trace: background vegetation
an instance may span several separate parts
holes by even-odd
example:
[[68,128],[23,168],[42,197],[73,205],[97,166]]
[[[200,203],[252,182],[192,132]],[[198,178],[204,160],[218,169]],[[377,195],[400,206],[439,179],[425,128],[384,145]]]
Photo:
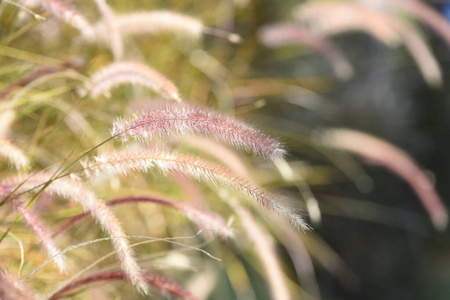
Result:
[[[449,48],[444,38],[406,12],[395,12],[395,16],[411,25],[430,48],[442,71],[442,86],[430,87],[407,49],[402,44],[390,47],[368,33],[354,30],[327,37],[345,56],[353,68],[353,77],[344,80],[337,78],[327,60],[313,47],[303,44],[267,47],[261,37],[264,26],[293,20],[292,12],[305,1],[107,1],[117,15],[140,11],[169,10],[199,18],[206,26],[241,35],[240,44],[212,34],[204,34],[197,40],[178,34],[145,35],[124,38],[125,58],[139,61],[159,71],[177,86],[184,101],[206,106],[246,121],[282,142],[288,152],[286,159],[296,175],[292,181],[271,162],[239,151],[234,152],[244,164],[250,177],[260,185],[288,198],[287,205],[301,209],[312,231],[297,231],[294,240],[283,238],[276,221],[243,202],[272,243],[283,271],[282,279],[294,299],[448,299],[450,272],[449,240],[447,231],[434,228],[418,197],[406,182],[385,168],[367,163],[360,156],[318,143],[317,135],[320,129],[347,128],[369,133],[406,151],[432,180],[444,203],[449,199],[450,158],[447,142],[450,133]],[[142,110],[148,103],[162,97],[140,86],[125,85],[95,99],[86,94],[85,84],[93,73],[115,61],[107,43],[87,42],[78,31],[51,10],[30,2],[23,3],[47,19],[36,19],[22,9],[6,2],[0,3],[0,133],[25,152],[31,163],[17,171],[7,159],[0,160],[0,179],[45,170],[53,171],[74,161],[72,172],[81,168],[77,155],[94,147],[110,137],[111,123],[135,109]],[[258,254],[261,250],[245,232],[245,223],[234,206],[227,203],[231,196],[218,193],[206,185],[178,177],[167,177],[156,173],[101,178],[91,181],[81,178],[100,199],[106,200],[128,195],[148,194],[201,203],[231,223],[235,237],[222,239],[204,231],[178,212],[165,207],[145,203],[112,208],[128,234],[164,239],[135,247],[139,266],[174,281],[201,299],[271,299],[270,279]],[[109,242],[101,242],[76,249],[66,254],[68,271],[61,274],[51,262],[27,277],[47,256],[25,223],[5,201],[0,209],[0,265],[5,272],[17,275],[39,295],[49,294],[76,273],[113,250]],[[44,194],[28,204],[53,233],[68,218],[82,212],[82,208],[69,199]],[[72,299],[146,299],[127,283],[111,281],[71,291]],[[86,217],[54,239],[61,249],[105,236],[92,219]],[[167,142],[172,149],[222,163],[214,154],[218,149],[188,140]],[[94,1],[80,0],[69,3],[93,24],[102,17]],[[121,269],[113,255],[89,270]],[[111,141],[92,153],[89,157],[123,147],[121,141]],[[445,12],[446,4],[426,4],[436,11]],[[8,124],[11,109],[15,114],[14,122]],[[154,290],[150,297],[166,297]],[[218,259],[212,258],[196,248],[202,249]],[[132,245],[142,239],[131,239]],[[228,166],[235,172],[236,165]]]

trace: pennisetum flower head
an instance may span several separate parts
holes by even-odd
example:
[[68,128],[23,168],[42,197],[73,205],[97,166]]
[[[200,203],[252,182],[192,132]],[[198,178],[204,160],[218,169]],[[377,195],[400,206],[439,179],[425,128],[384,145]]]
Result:
[[53,260],[59,269],[60,272],[64,272],[65,268],[65,262],[63,256],[57,254],[60,252],[58,248],[55,244],[49,232],[45,227],[37,215],[36,215],[25,205],[18,199],[12,199],[12,205],[15,211],[20,215],[27,226],[33,234],[39,241],[47,253],[49,258],[53,258]]
[[235,174],[231,171],[219,165],[195,157],[160,149],[134,151],[124,150],[120,152],[116,152],[106,153],[96,157],[94,161],[88,162],[84,165],[91,178],[108,174],[120,174],[127,175],[139,172],[146,172],[158,171],[164,174],[177,173],[187,176],[204,183],[215,189],[220,187],[224,187],[235,191],[244,198],[250,200],[252,203],[268,212],[275,212],[288,218],[294,226],[301,228],[307,228],[300,215],[295,211],[283,206],[279,201],[279,197],[263,189],[252,182]]
[[61,1],[57,0],[42,0],[41,3],[42,7],[50,11],[58,18],[64,21],[73,27],[77,29],[87,38],[92,38],[94,35],[94,31],[90,23],[86,20],[84,16],[79,13],[75,8],[69,6]]
[[37,299],[37,295],[35,295],[31,288],[24,283],[21,279],[11,273],[4,271],[0,271],[0,299],[5,300],[32,300]]
[[162,74],[146,65],[135,61],[121,61],[109,65],[93,74],[91,83],[86,87],[92,97],[95,98],[110,91],[114,87],[125,84],[135,84],[147,87],[153,90],[168,99],[181,102],[177,87]]
[[[125,36],[130,35],[157,34],[171,32],[182,34],[197,39],[201,37],[204,27],[201,21],[193,17],[170,11],[162,10],[160,11],[138,12],[120,15],[115,18],[115,23],[121,34]],[[98,36],[105,36],[106,28],[104,23],[98,23],[95,28]]]
[[353,76],[353,69],[350,63],[337,47],[331,42],[318,34],[311,31],[297,23],[291,22],[293,23],[282,23],[264,26],[259,32],[259,36],[262,43],[269,47],[278,47],[290,44],[299,44],[307,46],[322,54],[329,62],[333,68],[337,77],[344,80],[348,79]]
[[159,137],[163,138],[171,136],[179,136],[192,133],[209,136],[225,143],[228,145],[238,149],[242,149],[264,158],[278,158],[283,156],[285,152],[280,143],[257,130],[251,126],[235,118],[214,111],[205,107],[183,103],[168,103],[156,102],[151,110],[134,116],[128,119],[119,119],[114,122],[112,130],[112,136],[119,135],[124,140],[131,137],[137,140],[148,142],[154,138]]
[[371,162],[382,166],[388,169],[406,181],[411,187],[417,195],[428,213],[434,225],[437,229],[444,230],[448,224],[448,215],[447,210],[429,178],[406,152],[391,144],[383,140],[368,134],[354,130],[346,129],[330,129],[319,131],[314,137],[316,141],[330,147],[347,151],[357,154]]
[[118,258],[124,271],[132,283],[141,291],[145,293],[148,287],[142,276],[142,272],[134,257],[133,251],[119,222],[111,210],[101,201],[96,196],[92,191],[79,182],[74,181],[67,178],[61,178],[55,179],[52,174],[43,172],[38,174],[32,175],[8,178],[0,183],[9,190],[13,191],[17,188],[17,192],[26,192],[33,189],[44,188],[44,192],[56,195],[62,197],[72,199],[82,205],[85,211],[89,211],[93,218],[99,223],[103,230],[109,234],[112,238],[112,243],[117,253]]
[[0,156],[4,156],[5,157],[11,162],[15,165],[16,169],[18,170],[28,165],[28,159],[24,152],[5,138],[0,138]]
[[[202,21],[194,17],[172,11],[164,10],[149,11],[135,12],[126,14],[118,15],[114,20],[115,25],[119,33],[124,36],[139,35],[155,35],[169,33],[173,33],[197,40],[201,38],[202,34],[209,34],[228,39],[232,43],[238,43],[242,40],[238,34],[227,32],[218,28],[210,28],[205,26]],[[94,27],[95,35],[95,39],[109,39],[108,33],[108,25],[105,21],[97,23]]]

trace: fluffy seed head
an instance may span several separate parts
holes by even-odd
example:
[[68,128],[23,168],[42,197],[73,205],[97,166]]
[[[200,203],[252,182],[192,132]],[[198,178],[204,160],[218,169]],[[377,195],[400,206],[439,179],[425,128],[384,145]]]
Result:
[[431,28],[444,39],[448,46],[450,47],[450,26],[446,18],[433,8],[425,2],[420,1],[416,0],[393,0],[392,4],[403,10],[404,10],[416,17],[417,19],[426,24]]
[[255,184],[235,174],[229,170],[213,163],[202,160],[198,158],[162,150],[152,149],[153,150],[131,151],[126,151],[109,153],[96,157],[94,161],[86,164],[84,167],[93,172],[89,172],[91,176],[104,176],[105,172],[113,174],[131,174],[138,172],[160,171],[164,174],[173,173],[179,173],[205,183],[213,188],[224,187],[234,190],[259,207],[263,208],[270,212],[275,212],[283,215],[290,219],[291,223],[298,227],[303,228],[307,227],[301,218],[297,213],[282,206],[278,201],[278,197],[266,191]]
[[109,92],[114,87],[124,84],[135,84],[142,85],[151,89],[169,99],[181,102],[178,90],[174,84],[157,71],[141,63],[132,61],[123,61],[121,62],[113,63],[97,72],[92,75],[92,82],[87,87],[92,97],[95,98],[102,94]]
[[[15,211],[20,215],[27,226],[33,234],[39,241],[47,253],[49,257],[52,257],[59,253],[59,250],[52,239],[50,234],[41,221],[37,215],[36,215],[30,210],[18,199],[13,199],[12,204]],[[53,259],[55,263],[58,267],[61,273],[65,270],[65,263],[62,255],[55,256]]]
[[238,149],[242,149],[265,158],[275,158],[282,157],[285,153],[279,142],[263,134],[249,125],[234,118],[211,110],[207,108],[183,103],[159,103],[154,103],[154,108],[147,112],[136,115],[127,120],[119,119],[113,124],[112,135],[120,135],[125,141],[129,135],[137,140],[148,141],[155,137],[163,137],[182,135],[192,133],[210,136],[227,144],[228,145]]
[[[45,192],[66,198],[72,199],[82,205],[86,212],[88,210],[95,220],[99,223],[103,230],[113,237],[112,242],[113,246],[117,252],[117,255],[123,269],[131,281],[140,291],[147,292],[147,285],[142,276],[141,270],[134,257],[133,252],[125,236],[125,234],[118,220],[109,208],[101,201],[96,197],[94,193],[80,183],[66,178],[59,178],[45,187]],[[10,190],[14,190],[17,186],[21,185],[17,192],[24,192],[37,187],[42,187],[53,179],[53,174],[41,173],[36,175],[25,177],[15,177],[6,179],[1,184]]]
[[322,131],[316,138],[318,142],[322,143],[328,146],[352,152],[365,158],[370,162],[380,165],[390,170],[405,180],[415,192],[421,201],[436,228],[443,230],[447,227],[448,221],[448,213],[443,203],[429,179],[420,168],[408,154],[394,145],[375,137],[365,133],[346,129],[332,129]]
[[6,139],[4,138],[0,138],[0,156],[2,156],[6,157],[9,161],[13,163],[18,170],[28,165],[28,159],[26,155],[24,154],[22,150],[21,150]]
[[109,41],[110,47],[116,61],[121,60],[124,52],[123,45],[122,35],[118,27],[117,23],[115,19],[115,14],[105,0],[95,0],[95,1],[100,12],[102,17],[102,21],[101,21],[104,25],[105,29],[104,36],[107,36]]
[[295,19],[301,22],[308,24],[310,28],[319,33],[327,36],[349,31],[364,31],[372,35],[384,43],[390,46],[398,44],[399,38],[398,34],[387,24],[383,21],[386,15],[375,11],[371,11],[363,8],[354,3],[348,2],[310,2],[302,5],[295,9],[293,14]]
[[10,273],[4,271],[0,271],[0,299],[5,300],[32,300],[37,299],[36,295],[32,291],[32,289],[25,284],[22,280],[16,276]]
[[92,27],[90,23],[74,8],[68,6],[62,2],[58,0],[42,0],[41,3],[42,7],[51,11],[56,17],[61,19],[67,23],[80,31],[85,37],[90,38],[95,35]]
[[[203,33],[204,27],[201,21],[193,17],[169,11],[153,11],[149,12],[139,12],[116,16],[115,21],[116,25],[120,33],[125,36],[130,35],[143,35],[148,34],[152,35],[164,33],[176,33],[191,37],[195,39],[199,39]],[[95,29],[97,36],[102,38],[107,36],[107,28],[103,22],[96,25]]]
[[332,43],[319,35],[304,28],[300,24],[292,23],[282,23],[278,24],[263,27],[259,34],[261,40],[266,46],[273,47],[277,47],[289,44],[300,44],[305,45],[321,53],[329,62],[333,68],[336,76],[342,79],[349,79],[353,74],[353,70],[349,62],[337,47]]

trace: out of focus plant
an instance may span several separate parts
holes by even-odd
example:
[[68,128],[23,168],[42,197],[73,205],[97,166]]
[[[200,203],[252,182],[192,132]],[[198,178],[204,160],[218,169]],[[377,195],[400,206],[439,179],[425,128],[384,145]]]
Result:
[[[344,129],[319,130],[307,128],[308,134],[294,136],[291,143],[288,133],[266,129],[273,134],[264,133],[244,120],[267,103],[260,97],[286,95],[286,91],[315,94],[307,89],[314,85],[326,87],[333,76],[298,83],[286,78],[261,78],[255,67],[259,51],[265,51],[257,39],[270,48],[299,43],[320,53],[329,61],[336,77],[344,81],[356,76],[358,70],[329,36],[352,30],[365,30],[390,47],[403,43],[413,55],[428,85],[442,85],[442,77],[436,60],[411,20],[410,15],[426,23],[447,39],[445,25],[428,6],[412,0],[370,3],[363,1],[308,2],[299,6],[288,23],[270,25],[251,9],[259,4],[240,1],[218,3],[214,1],[153,4],[134,2],[96,0],[68,3],[58,0],[6,2],[1,4],[1,35],[0,138],[1,256],[0,293],[1,299],[57,299],[65,297],[94,298],[171,296],[182,299],[319,299],[321,293],[311,257],[318,261],[333,275],[348,283],[356,281],[353,274],[335,252],[314,233],[303,234],[312,227],[301,215],[306,211],[313,226],[321,224],[320,202],[314,194],[314,181],[327,185],[334,181],[333,168],[300,164],[298,157],[308,152],[292,149],[301,144],[307,144],[355,181],[367,177],[352,157],[328,148],[348,151],[387,168],[406,180],[422,202],[435,226],[443,231],[447,224],[447,213],[430,180],[407,153],[388,143],[363,133]],[[273,113],[276,122],[283,122],[283,117]]]

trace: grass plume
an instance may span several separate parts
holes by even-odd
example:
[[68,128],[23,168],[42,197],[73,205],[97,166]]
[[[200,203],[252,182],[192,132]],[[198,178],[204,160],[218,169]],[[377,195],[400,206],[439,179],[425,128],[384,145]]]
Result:
[[425,4],[420,1],[414,0],[394,0],[392,4],[416,17],[417,19],[426,24],[430,27],[438,34],[442,37],[450,48],[450,26],[445,18],[440,14],[429,6]]
[[107,32],[109,39],[111,49],[113,54],[116,61],[120,61],[122,59],[124,50],[123,44],[122,35],[115,20],[115,15],[113,11],[110,7],[105,0],[94,0],[102,16],[101,21],[104,25],[105,29],[105,33]]
[[13,199],[11,203],[14,209],[23,220],[27,226],[38,240],[47,253],[48,257],[54,257],[54,261],[58,268],[61,273],[65,270],[65,264],[64,257],[61,255],[56,256],[59,252],[58,248],[55,244],[49,232],[42,223],[38,216],[36,215],[29,209],[18,199]]
[[296,211],[282,205],[279,201],[280,198],[268,192],[246,179],[239,176],[225,168],[210,162],[194,157],[162,150],[155,149],[153,150],[129,151],[113,152],[104,154],[96,157],[94,161],[85,163],[84,166],[88,174],[92,177],[104,175],[106,171],[111,174],[131,174],[138,172],[160,171],[164,174],[173,173],[179,173],[205,183],[214,188],[218,186],[223,186],[236,191],[257,206],[265,209],[270,212],[275,212],[288,218],[294,226],[301,228],[308,228]]
[[94,36],[94,31],[90,23],[86,19],[86,18],[79,13],[76,9],[67,5],[61,1],[57,0],[42,0],[41,3],[42,7],[50,11],[58,18],[62,20],[80,31],[84,36],[89,38]]
[[227,144],[228,145],[238,149],[243,149],[256,155],[266,158],[276,158],[281,157],[286,153],[279,142],[267,136],[245,123],[234,118],[209,109],[208,108],[184,103],[163,103],[159,102],[154,104],[154,108],[143,113],[134,116],[128,119],[119,119],[113,123],[112,135],[120,135],[125,141],[128,135],[138,140],[148,141],[155,137],[160,137],[165,138],[170,136],[183,135],[189,133],[193,133],[210,136]]
[[28,158],[23,151],[13,144],[6,139],[4,138],[0,138],[0,156],[6,157],[11,163],[13,163],[17,170],[19,170],[23,168],[28,165],[29,161]]
[[[163,11],[138,12],[121,15],[116,16],[115,21],[117,27],[120,33],[125,36],[132,35],[136,35],[170,33],[177,33],[197,39],[199,39],[203,33],[204,27],[201,21],[193,17],[175,12],[162,10]],[[106,24],[103,21],[94,27],[98,37],[105,37],[107,30]]]
[[331,129],[323,131],[318,137],[318,140],[328,146],[352,152],[369,160],[369,162],[380,165],[388,169],[406,181],[411,187],[421,201],[424,207],[428,213],[434,225],[438,229],[443,230],[447,227],[448,221],[448,212],[430,180],[415,162],[406,152],[387,142],[365,133],[346,129]]
[[326,36],[338,34],[350,31],[363,31],[375,37],[382,42],[389,46],[395,46],[400,42],[400,38],[397,33],[389,25],[384,22],[384,14],[379,12],[370,10],[351,2],[338,1],[336,2],[310,2],[301,5],[294,10],[293,14],[295,19],[303,23],[308,24],[313,31]]
[[262,42],[269,47],[278,47],[290,44],[298,44],[307,46],[320,53],[326,58],[332,67],[337,77],[344,80],[353,76],[353,69],[351,65],[338,48],[331,42],[296,23],[278,23],[280,24],[267,25],[260,30],[259,35]]
[[144,64],[134,61],[123,61],[119,62],[113,63],[94,73],[91,78],[92,80],[87,88],[90,93],[91,97],[96,98],[100,95],[108,92],[115,87],[124,84],[135,84],[142,85],[151,89],[169,99],[181,102],[177,87],[163,75],[157,71]]
[[[442,77],[440,69],[436,59],[427,45],[419,33],[406,22],[386,11],[371,9],[357,3],[341,2],[333,3],[311,3],[301,6],[295,11],[294,16],[300,21],[309,23],[312,28],[325,36],[350,31],[365,31],[382,42],[390,46],[397,46],[398,43],[402,42],[412,56],[428,85],[432,87],[438,87],[442,85]],[[417,4],[415,0],[401,0],[390,4],[396,4],[400,7],[408,10],[416,15],[426,16],[425,20],[429,20],[431,9],[427,7],[419,12],[419,8],[426,5]],[[434,28],[445,38],[450,35],[445,32],[444,28],[450,28],[448,25],[444,26],[440,17],[433,22]]]
[[117,252],[117,255],[123,269],[131,281],[140,291],[147,292],[147,285],[142,276],[141,270],[135,259],[131,248],[123,230],[118,220],[109,208],[102,202],[87,188],[80,183],[66,178],[62,178],[52,181],[53,177],[49,174],[42,173],[28,177],[14,177],[3,181],[3,185],[12,190],[21,184],[17,192],[24,192],[48,184],[45,188],[46,193],[54,194],[61,197],[75,200],[87,211],[89,211],[93,218],[100,224],[101,228],[111,236],[115,237],[112,241],[114,247]]
[[5,300],[33,300],[37,299],[36,295],[33,293],[32,289],[16,276],[12,274],[5,271],[0,271],[0,299]]

